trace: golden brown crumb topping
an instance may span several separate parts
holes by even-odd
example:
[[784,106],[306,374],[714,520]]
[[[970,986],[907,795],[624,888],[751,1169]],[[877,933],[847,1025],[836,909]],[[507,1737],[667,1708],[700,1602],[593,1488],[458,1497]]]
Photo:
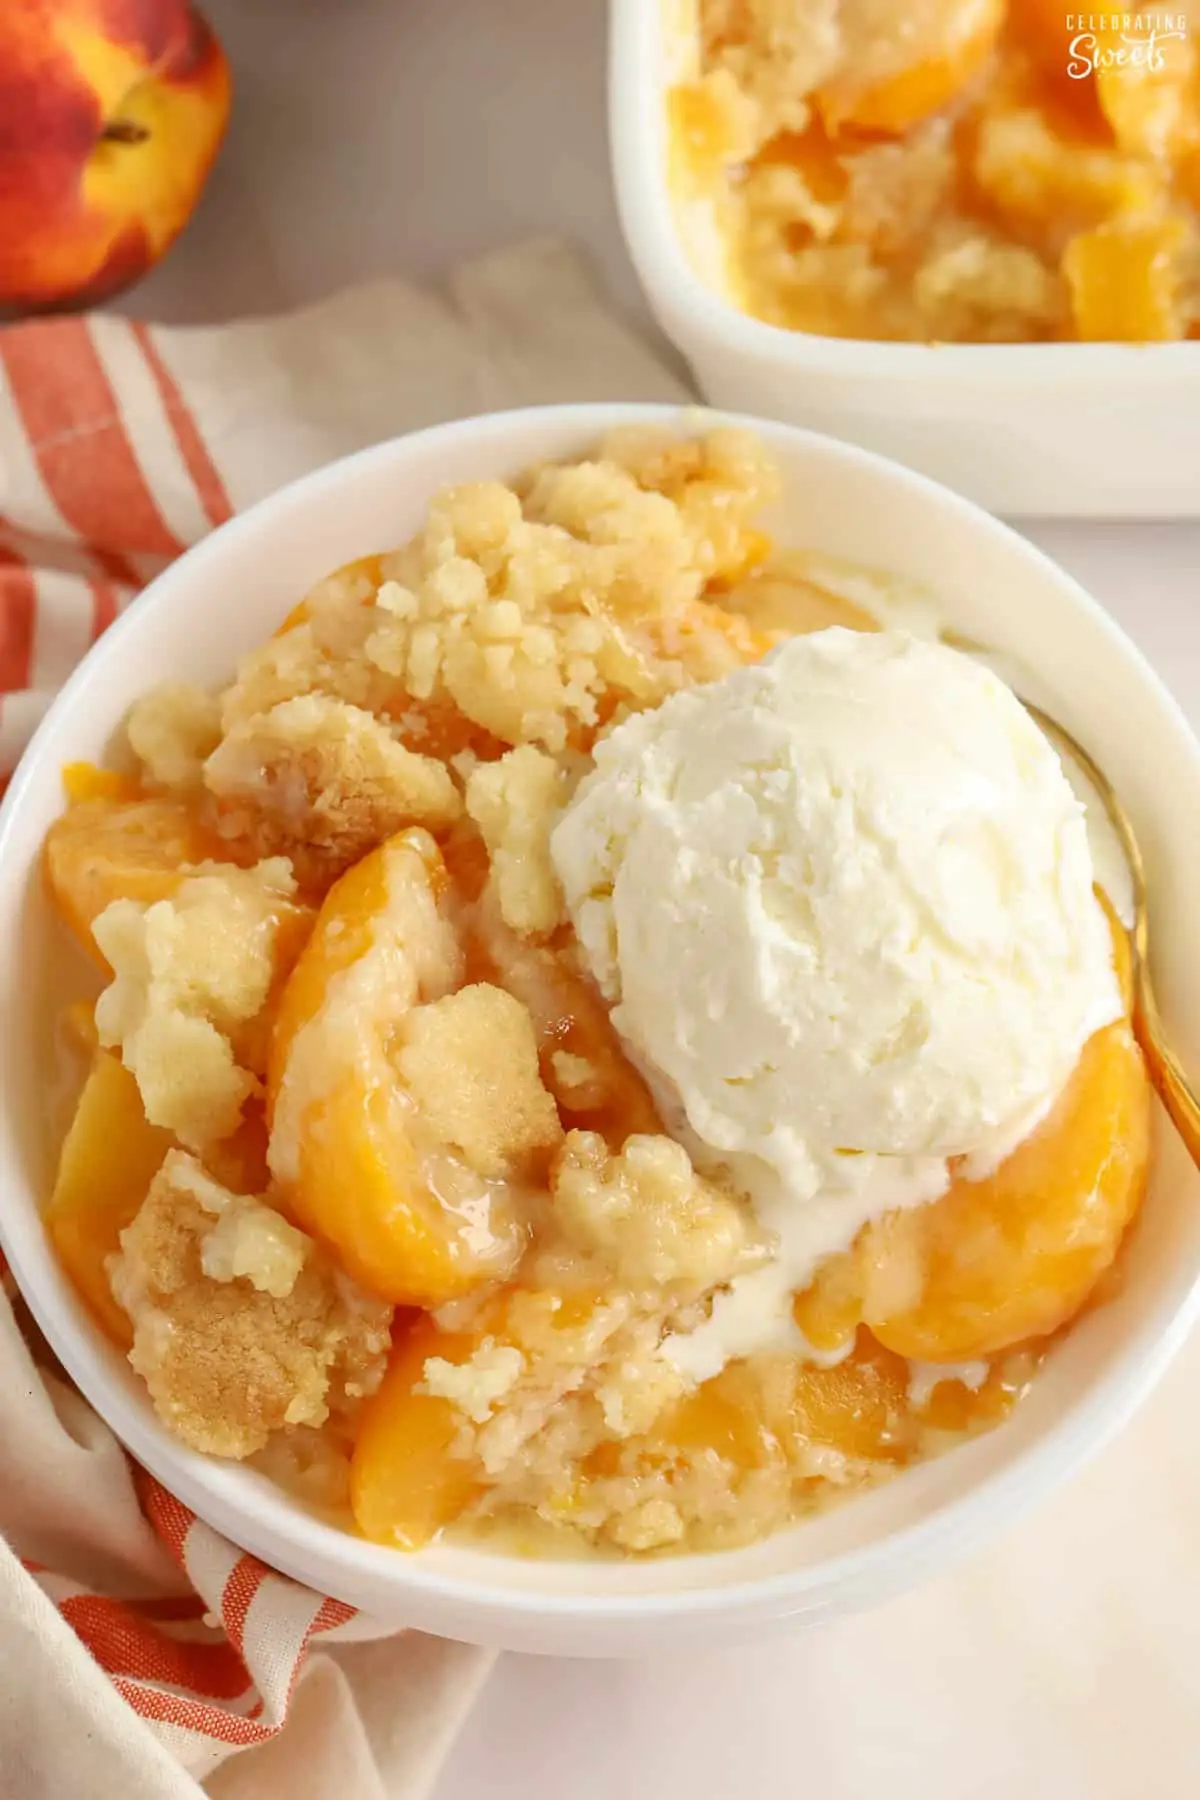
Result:
[[413,823],[439,830],[454,822],[461,812],[461,795],[443,763],[404,747],[393,727],[361,708],[322,694],[303,694],[233,724],[204,764],[203,783],[221,804],[221,829],[233,838],[251,837],[262,855],[287,854],[310,879],[328,882],[385,837]]
[[195,1450],[241,1458],[263,1448],[271,1433],[292,1425],[322,1425],[331,1412],[372,1392],[382,1377],[392,1309],[356,1289],[314,1244],[262,1201],[223,1190],[189,1155],[170,1152],[133,1223],[121,1235],[121,1252],[110,1270],[114,1294],[134,1324],[133,1365],[146,1381],[156,1409],[177,1434]]
[[[519,493],[496,482],[469,484],[436,496],[423,529],[406,548],[353,565],[315,588],[290,626],[239,664],[238,680],[220,697],[224,737],[207,764],[208,786],[224,797],[245,800],[259,767],[278,795],[255,794],[257,818],[278,815],[281,848],[288,821],[298,842],[297,811],[333,782],[332,801],[314,819],[319,844],[339,795],[364,774],[379,818],[398,765],[377,735],[368,752],[359,722],[342,717],[333,746],[321,748],[315,713],[275,712],[285,702],[316,694],[375,715],[408,749],[446,759],[467,748],[493,757],[504,745],[537,744],[557,753],[569,743],[586,743],[615,707],[651,705],[703,668],[719,672],[744,659],[745,635],[703,592],[710,581],[736,578],[761,555],[766,543],[748,528],[752,514],[775,493],[775,474],[758,443],[746,432],[722,428],[692,442],[657,433],[613,432],[593,460],[535,471]],[[450,809],[442,790],[417,816],[436,826]]]

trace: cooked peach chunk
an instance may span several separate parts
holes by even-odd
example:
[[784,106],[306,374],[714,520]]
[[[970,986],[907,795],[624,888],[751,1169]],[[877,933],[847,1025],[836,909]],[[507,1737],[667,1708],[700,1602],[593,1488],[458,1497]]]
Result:
[[399,1326],[385,1381],[364,1411],[351,1463],[351,1504],[357,1528],[369,1539],[409,1550],[422,1547],[454,1520],[479,1490],[479,1469],[473,1458],[453,1454],[464,1419],[447,1396],[422,1391],[426,1359],[437,1356],[456,1366],[467,1363],[476,1346],[471,1335],[441,1333],[430,1318]]
[[44,850],[44,867],[54,906],[83,946],[106,967],[91,930],[93,920],[115,900],[130,899],[147,905],[173,895],[188,871],[188,865],[230,857],[228,847],[202,823],[193,810],[177,802],[157,799],[129,800],[118,795],[102,794],[71,806],[49,829]]
[[669,126],[668,142],[672,182],[686,191],[718,177],[724,169],[745,162],[757,147],[754,108],[727,70],[710,72],[704,79],[677,86],[666,95]]
[[97,1051],[62,1148],[55,1185],[44,1219],[65,1270],[105,1332],[116,1342],[127,1346],[132,1337],[128,1320],[111,1295],[105,1261],[118,1252],[120,1234],[136,1214],[172,1142],[170,1135],[147,1122],[135,1079],[112,1054]]
[[73,806],[85,801],[97,799],[133,800],[145,797],[136,776],[77,760],[64,766],[62,770],[63,785],[69,805]]
[[[746,1471],[778,1460],[782,1449],[761,1409],[760,1395],[747,1380],[744,1366],[733,1366],[695,1389],[664,1414],[653,1431],[639,1447],[645,1455],[667,1459],[680,1452],[686,1455],[712,1453]],[[603,1469],[604,1458],[595,1458],[598,1473]]]
[[867,1321],[883,1343],[903,1355],[934,1361],[979,1357],[1054,1331],[1076,1313],[1113,1259],[1144,1194],[1149,1154],[1150,1088],[1141,1055],[1128,1027],[1121,1022],[1096,1033],[1086,1046],[1068,1087],[1047,1119],[987,1181],[957,1181],[940,1201],[910,1213],[896,1215],[868,1233],[867,1258],[917,1255],[924,1273],[921,1297],[913,1304],[878,1314],[868,1302]]
[[512,1269],[524,1239],[517,1197],[523,1185],[537,1179],[562,1132],[551,1099],[540,1083],[533,1029],[520,1002],[494,988],[452,994],[463,971],[449,915],[449,884],[437,848],[426,832],[398,834],[349,870],[332,888],[282,997],[268,1062],[272,1168],[304,1225],[328,1242],[364,1287],[398,1303],[434,1307]]
[[522,1437],[545,1422],[573,1381],[564,1378],[595,1361],[607,1336],[626,1316],[621,1302],[590,1288],[564,1294],[518,1287],[507,1289],[487,1301],[463,1330],[443,1329],[431,1317],[397,1325],[387,1376],[363,1413],[352,1461],[351,1496],[356,1522],[367,1537],[406,1548],[418,1548],[455,1520],[488,1482],[488,1451],[480,1436],[495,1413],[502,1411],[524,1376],[531,1379],[522,1401],[529,1410],[524,1429],[503,1437],[497,1456],[519,1454]]
[[1186,334],[1183,300],[1183,260],[1188,252],[1188,230],[1179,219],[1116,220],[1073,238],[1065,251],[1063,265],[1070,290],[1077,334],[1081,340],[1099,342],[1147,342],[1179,340]]
[[1071,62],[1082,63],[1083,59],[1073,56],[1071,42],[1080,33],[1071,22],[1070,14],[1055,0],[1008,0],[1008,17],[1013,36],[1043,78],[1060,80],[1078,89],[1090,88],[1090,81],[1068,75]]
[[77,1054],[82,1054],[90,1058],[97,1048],[99,1043],[95,1017],[95,1005],[93,1001],[77,1000],[65,1007],[59,1021],[60,1038],[65,1048]]
[[853,1460],[894,1462],[903,1460],[911,1449],[912,1429],[906,1406],[908,1371],[905,1361],[876,1342],[869,1332],[860,1328],[852,1354],[832,1367],[822,1368],[785,1355],[732,1364],[685,1399],[662,1420],[649,1441],[660,1440],[665,1449],[712,1450],[748,1470],[781,1453],[800,1475],[816,1472],[820,1461],[812,1452],[829,1449]]
[[[826,1352],[841,1346],[864,1319],[884,1342],[904,1355],[931,1362],[972,1360],[1052,1333],[1075,1315],[1110,1267],[1144,1192],[1149,1156],[1149,1079],[1129,1026],[1119,1021],[1090,1039],[1065,1090],[1041,1124],[987,1180],[958,1179],[940,1199],[911,1213],[892,1214],[863,1230],[852,1249],[825,1261],[811,1286],[794,1297],[795,1321],[813,1347]],[[1096,894],[1111,930],[1115,971],[1127,1014],[1134,1004],[1130,939],[1107,896],[1097,887]]]
[[1044,1122],[985,1180],[958,1179],[941,1199],[913,1211],[894,1213],[865,1229],[853,1250],[825,1265],[809,1293],[797,1301],[797,1317],[814,1342],[835,1338],[855,1313],[868,1324],[882,1343],[899,1354],[934,1363],[976,1359],[1052,1333],[1076,1314],[1111,1263],[1144,1194],[1149,1154],[1150,1087],[1140,1052],[1126,1023],[1116,1023],[1097,1032],[1085,1047],[1068,1086]]
[[1072,236],[1092,230],[1119,215],[1135,216],[1152,212],[1161,198],[1161,179],[1145,158],[1132,156],[1107,140],[1093,141],[1086,135],[1065,139],[1047,113],[1036,105],[1016,106],[992,105],[983,109],[972,134],[972,177],[989,209],[1012,235],[1056,261]]
[[259,1194],[267,1191],[271,1183],[268,1159],[268,1133],[261,1099],[247,1102],[240,1125],[232,1136],[211,1144],[205,1149],[204,1164],[217,1181],[232,1191],[241,1194]]
[[792,1317],[809,1345],[821,1354],[839,1351],[854,1335],[863,1317],[863,1273],[857,1243],[850,1251],[832,1256],[821,1265],[812,1284],[794,1296]]
[[827,1369],[794,1361],[792,1391],[784,1406],[792,1461],[798,1461],[807,1446],[832,1448],[849,1458],[889,1462],[903,1461],[911,1447],[911,1426],[907,1414],[908,1365],[864,1330],[859,1331],[854,1351],[844,1360]]

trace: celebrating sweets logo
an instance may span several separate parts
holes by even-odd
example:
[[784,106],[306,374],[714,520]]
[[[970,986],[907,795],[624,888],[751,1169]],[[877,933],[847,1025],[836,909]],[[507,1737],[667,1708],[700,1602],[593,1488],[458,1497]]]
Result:
[[1067,74],[1074,79],[1084,79],[1098,71],[1113,69],[1137,69],[1157,73],[1166,68],[1171,46],[1187,39],[1188,15],[1181,13],[1099,13],[1095,14],[1067,14],[1066,21],[1070,42]]

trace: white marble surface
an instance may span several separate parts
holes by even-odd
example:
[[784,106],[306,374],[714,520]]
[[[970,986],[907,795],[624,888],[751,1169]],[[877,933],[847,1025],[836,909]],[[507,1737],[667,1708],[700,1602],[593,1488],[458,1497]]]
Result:
[[[665,1800],[784,1800],[805,1791],[850,1800],[1135,1800],[1190,1800],[1200,1788],[1200,1350],[1195,1341],[1133,1427],[1069,1489],[967,1567],[867,1617],[766,1646],[626,1665],[504,1659],[440,1781],[436,1800],[603,1800],[625,1793]],[[649,326],[623,252],[608,181],[604,120],[604,0],[207,0],[234,60],[239,100],[227,152],[187,238],[125,304],[143,315],[201,322],[314,298],[354,279],[396,269],[433,278],[455,260],[537,232],[567,234],[591,252],[617,305]],[[1200,725],[1200,525],[1083,527],[1039,526],[1036,538],[1084,581],[1142,647]]]

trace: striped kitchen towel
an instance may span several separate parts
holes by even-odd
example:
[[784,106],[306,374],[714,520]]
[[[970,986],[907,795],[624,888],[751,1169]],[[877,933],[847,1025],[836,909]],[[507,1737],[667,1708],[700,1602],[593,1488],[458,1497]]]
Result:
[[[99,633],[171,558],[234,512],[299,474],[363,445],[425,424],[509,406],[579,399],[686,399],[679,382],[605,310],[573,255],[541,242],[461,268],[438,294],[384,281],[293,314],[211,328],[165,329],[107,315],[32,321],[0,330],[0,784],[6,780],[54,693]],[[223,1800],[413,1799],[424,1792],[490,1664],[486,1654],[409,1633],[385,1640],[350,1609],[273,1572],[217,1535],[127,1460],[109,1431],[57,1372],[6,1276],[0,1325],[0,1795],[185,1800],[205,1789]]]

